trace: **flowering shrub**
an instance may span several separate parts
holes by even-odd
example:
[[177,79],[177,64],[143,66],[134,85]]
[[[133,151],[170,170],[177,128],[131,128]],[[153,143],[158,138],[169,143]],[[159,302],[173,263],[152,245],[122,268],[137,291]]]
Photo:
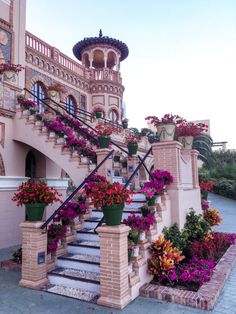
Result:
[[18,97],[17,100],[19,104],[22,108],[26,110],[31,109],[36,109],[37,105],[36,103],[31,100],[28,100],[21,97]]
[[0,66],[0,73],[3,73],[5,71],[11,71],[16,72],[16,73],[21,71],[21,70],[25,68],[19,64],[17,65],[10,63],[10,61],[6,62],[8,63],[1,63]]
[[88,208],[87,204],[83,201],[69,201],[58,213],[56,217],[54,219],[55,222],[57,222],[61,220],[65,223],[67,223],[77,217],[83,214],[86,214],[88,209]]
[[126,202],[130,203],[131,202],[131,198],[130,197],[131,191],[123,187],[121,184],[117,182],[111,183],[107,181],[91,181],[90,179],[90,181],[86,183],[84,188],[85,192],[86,195],[91,198],[91,204],[92,204],[97,208],[105,206],[110,206],[113,204],[118,204]]
[[162,275],[168,276],[176,267],[185,257],[181,254],[182,252],[175,247],[173,247],[171,242],[163,237],[163,235],[160,235],[157,239],[157,240],[152,242],[150,246],[150,250],[152,257],[148,259],[148,272],[154,275],[156,279],[160,279]]
[[207,132],[208,128],[207,124],[199,123],[188,122],[184,121],[176,127],[176,132],[178,137],[181,136],[193,136],[194,138],[201,135],[203,131],[204,132]]
[[203,215],[204,219],[208,222],[210,226],[215,226],[219,225],[222,221],[223,220],[219,213],[220,212],[216,209],[211,209],[207,208],[209,209],[204,210],[204,214]]
[[125,142],[127,145],[130,144],[138,144],[138,143],[140,140],[140,136],[137,134],[133,132],[127,131],[125,134]]
[[12,200],[17,202],[17,206],[21,206],[25,204],[40,203],[47,205],[50,204],[60,201],[60,198],[61,194],[57,194],[59,193],[53,188],[48,187],[47,183],[44,182],[39,180],[38,181],[30,179],[26,182],[21,184],[18,188],[16,193],[14,193]]
[[166,114],[161,118],[159,119],[158,117],[154,116],[149,116],[145,118],[145,120],[149,120],[151,124],[152,124],[156,127],[162,124],[167,124],[172,123],[178,125],[184,121],[186,121],[178,115]]
[[123,223],[127,225],[134,231],[142,232],[146,232],[150,230],[151,226],[154,225],[155,221],[155,217],[153,213],[148,213],[146,217],[141,216],[133,214],[127,217],[127,219],[125,219],[124,218]]
[[49,225],[48,230],[48,243],[47,248],[48,252],[54,251],[57,249],[58,245],[58,241],[62,239],[62,238],[66,233],[66,227],[61,225],[62,224],[58,224],[52,223],[54,224]]
[[212,192],[214,188],[215,184],[211,181],[203,181],[199,183],[201,192]]
[[173,183],[173,177],[170,173],[170,172],[166,170],[161,170],[157,169],[152,172],[152,177],[154,180],[161,181],[165,184],[163,185],[171,185],[169,184]]
[[175,268],[169,273],[165,273],[160,276],[159,280],[160,282],[165,281],[167,281],[173,285],[176,284],[181,284],[185,286],[190,286],[188,285],[194,286],[198,288],[205,282],[209,281],[213,273],[214,269],[214,261],[212,260],[200,259],[196,256],[194,256],[188,263],[184,263],[179,265]]
[[197,255],[200,258],[211,259],[217,262],[225,252],[228,248],[231,245],[235,243],[236,238],[236,234],[219,233],[215,232],[216,233],[212,233],[212,237],[207,241],[200,242],[198,241],[193,241],[190,246],[189,248],[189,252],[191,256]]
[[116,131],[117,133],[117,128],[113,125],[109,123],[103,122],[101,123],[99,123],[95,128],[96,131],[99,136],[108,136],[112,134],[112,133]]
[[154,180],[156,181],[151,181],[145,182],[143,187],[141,191],[143,193],[144,193],[148,200],[149,199],[153,197],[161,194],[161,193],[164,189],[164,183],[162,181],[158,181]]

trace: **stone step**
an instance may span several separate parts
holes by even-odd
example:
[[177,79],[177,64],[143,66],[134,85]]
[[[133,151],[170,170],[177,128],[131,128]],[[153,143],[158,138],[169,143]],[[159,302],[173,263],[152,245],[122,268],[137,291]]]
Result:
[[95,256],[99,256],[100,254],[100,243],[97,241],[88,241],[84,240],[78,241],[78,240],[68,244],[68,252],[74,254],[86,254]]
[[84,227],[87,228],[94,228],[92,229],[96,228],[96,227],[99,222],[101,218],[97,217],[97,218],[95,217],[94,217],[84,220]]
[[94,231],[94,229],[83,228],[82,230],[77,231],[76,235],[76,239],[79,240],[97,241],[99,241],[99,237]]
[[100,277],[99,273],[82,270],[73,269],[67,268],[57,268],[52,271],[48,273],[48,279],[51,284],[61,286],[83,289],[97,293],[101,292],[100,291]]
[[56,263],[58,267],[67,268],[71,268],[73,269],[84,270],[99,273],[100,271],[100,260],[99,256],[95,256],[84,254],[74,254],[68,253],[58,258]]
[[69,297],[85,301],[92,303],[97,303],[97,300],[99,296],[99,294],[95,292],[83,289],[68,287],[60,285],[48,285],[48,287],[43,289],[45,291],[58,295]]

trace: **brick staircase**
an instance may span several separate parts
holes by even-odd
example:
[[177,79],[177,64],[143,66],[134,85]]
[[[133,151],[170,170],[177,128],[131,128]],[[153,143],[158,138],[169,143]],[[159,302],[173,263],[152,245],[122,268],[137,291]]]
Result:
[[[48,273],[48,277],[50,284],[43,289],[48,292],[87,301],[95,303],[99,297],[100,287],[100,280],[99,276],[100,272],[100,253],[99,236],[93,231],[103,215],[102,211],[93,209],[90,213],[83,221],[79,229],[75,233],[72,241],[67,243],[65,253],[57,257],[53,268]],[[152,229],[147,233],[147,238],[139,243],[140,249],[140,253],[138,257],[132,257],[132,272],[129,273],[129,282],[132,299],[136,298],[139,294],[139,288],[145,283],[151,281],[151,276],[147,274],[147,267],[148,247],[151,241],[157,237],[162,231],[162,222],[161,215],[166,211],[164,203],[156,206],[158,211],[156,214],[156,223]],[[140,207],[146,203],[144,195],[140,194],[133,195],[133,202],[125,206],[122,219],[133,213],[141,215]]]

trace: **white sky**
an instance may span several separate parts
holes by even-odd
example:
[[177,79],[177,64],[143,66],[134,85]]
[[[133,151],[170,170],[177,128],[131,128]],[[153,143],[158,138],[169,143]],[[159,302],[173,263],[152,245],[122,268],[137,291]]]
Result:
[[144,118],[149,115],[155,115],[159,117],[166,113],[180,114],[189,120],[210,119],[211,123],[211,134],[214,141],[228,141],[228,148],[236,148],[236,118],[236,0],[98,0],[39,0],[27,0],[27,30],[34,34],[73,58],[72,48],[75,43],[85,37],[97,36],[101,27],[104,34],[121,40],[128,45],[130,53],[127,59],[122,62],[121,71],[125,89],[124,98],[127,108],[127,116],[130,121],[130,126],[141,128],[146,126]]

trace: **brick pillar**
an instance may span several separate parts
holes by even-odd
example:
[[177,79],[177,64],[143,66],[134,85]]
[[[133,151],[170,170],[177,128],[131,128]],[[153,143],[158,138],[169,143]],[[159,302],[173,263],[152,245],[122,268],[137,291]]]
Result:
[[171,173],[174,178],[174,182],[173,183],[170,187],[170,189],[177,188],[182,188],[181,176],[180,169],[180,160],[182,145],[180,142],[175,141],[171,141],[169,142],[163,142],[153,143],[152,145],[152,149],[154,160],[154,169],[158,169],[167,170]]
[[[113,181],[113,177],[112,160],[112,155],[111,158],[107,159],[105,163],[98,169],[98,174],[103,176],[106,177],[107,180],[111,182]],[[97,164],[98,164],[107,156],[110,151],[110,149],[106,148],[96,149],[97,159]]]
[[128,276],[128,245],[127,238],[130,228],[124,225],[115,226],[111,226],[103,225],[97,229],[100,239],[100,297],[97,303],[101,305],[112,307],[120,309],[124,308],[131,300],[129,289]]
[[191,155],[192,171],[192,176],[193,184],[193,188],[199,188],[199,181],[198,170],[197,159],[199,152],[196,150],[191,150]]
[[47,267],[46,263],[47,255],[47,233],[39,227],[41,227],[43,222],[23,222],[19,225],[22,231],[22,268],[21,279],[19,285],[23,287],[27,287],[37,289],[48,282],[47,277]]
[[152,144],[152,149],[154,161],[154,169],[158,169],[165,170],[169,171],[173,177],[174,181],[168,188],[168,193],[170,197],[171,201],[171,224],[177,223],[181,229],[185,223],[186,217],[186,212],[187,208],[184,207],[184,192],[181,179],[181,170],[180,166],[181,150],[183,146],[180,142],[174,141],[168,142],[160,142]]
[[[128,176],[129,178],[132,173],[133,173],[136,168],[138,163],[138,159],[137,156],[129,156],[127,160],[127,168],[128,172]],[[134,184],[135,190],[139,190],[140,188],[139,171],[138,171],[134,177],[132,181]]]

